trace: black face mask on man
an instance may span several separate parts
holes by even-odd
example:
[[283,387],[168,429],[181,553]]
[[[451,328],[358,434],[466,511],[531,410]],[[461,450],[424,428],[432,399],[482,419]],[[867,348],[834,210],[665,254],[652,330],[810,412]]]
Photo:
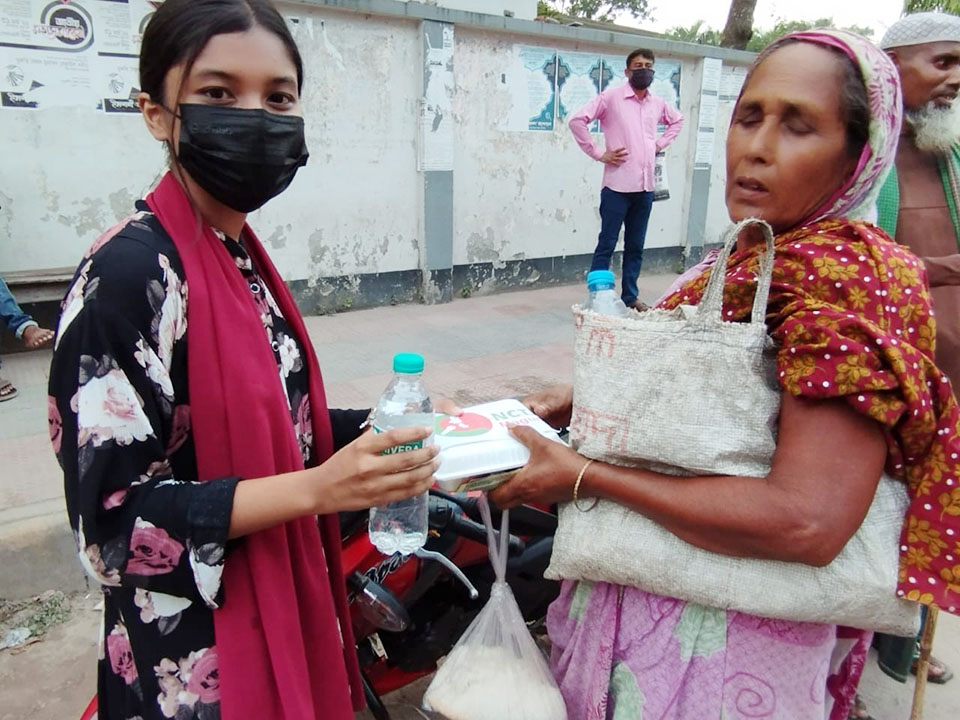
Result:
[[181,104],[179,118],[181,122],[177,160],[195,182],[215,199],[238,212],[248,213],[259,208],[289,186],[299,168],[306,164],[308,157],[304,134],[304,122],[302,117],[272,113],[261,109],[242,109],[196,104]]
[[629,82],[632,87],[638,90],[643,90],[648,88],[651,84],[654,78],[654,70],[651,68],[640,68],[631,71]]

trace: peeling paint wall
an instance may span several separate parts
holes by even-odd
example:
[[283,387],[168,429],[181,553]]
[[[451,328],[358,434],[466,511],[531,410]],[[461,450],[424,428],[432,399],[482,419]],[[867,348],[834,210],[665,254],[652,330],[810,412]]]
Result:
[[[280,4],[283,14],[298,18],[295,35],[304,57],[306,80],[302,99],[310,159],[287,191],[248,218],[267,245],[282,274],[290,281],[418,268],[422,234],[416,146],[421,50],[417,22],[311,8],[295,4]],[[92,110],[61,108],[37,111],[0,111],[3,126],[0,188],[0,271],[33,271],[73,266],[100,233],[133,211],[133,201],[145,194],[164,170],[165,158],[161,146],[149,135],[139,115],[105,115]]]
[[0,110],[0,158],[0,271],[27,271],[74,266],[98,234],[133,212],[133,201],[148,189],[163,166],[163,154],[159,145],[149,136],[139,116],[108,115],[91,110],[54,108],[43,110]]
[[[423,85],[423,38],[419,19],[290,2],[279,5],[286,16],[296,18],[295,35],[305,59],[306,78],[303,101],[310,160],[285,193],[249,217],[285,277],[313,299],[370,294],[371,276],[382,276],[395,302],[417,296],[418,288],[408,295],[395,284],[425,269],[424,175],[418,167],[421,140],[418,125]],[[591,254],[599,228],[598,206],[602,167],[582,153],[562,120],[552,132],[512,132],[499,129],[512,101],[502,79],[510,64],[513,44],[539,45],[571,51],[626,54],[625,46],[509,33],[472,19],[455,24],[453,117],[454,121],[452,268],[429,268],[447,278],[458,269],[472,278],[478,265],[527,273],[524,283],[550,272],[550,259]],[[73,266],[97,235],[132,211],[134,200],[149,190],[164,168],[165,156],[136,115],[106,115],[90,110],[62,108],[36,111],[1,111],[0,214],[0,271],[40,271]],[[682,61],[681,110],[689,121],[668,154],[671,199],[653,206],[647,248],[677,248],[685,244],[690,175],[693,163],[701,56],[672,56]],[[729,110],[721,104],[705,238],[709,244],[727,223],[723,200],[723,145]]]
[[306,82],[302,96],[310,158],[287,192],[250,216],[250,223],[268,243],[272,256],[286,280],[302,280],[368,273],[382,273],[419,267],[422,234],[416,151],[421,46],[416,22],[283,5],[283,14],[299,18],[295,33],[305,64]]

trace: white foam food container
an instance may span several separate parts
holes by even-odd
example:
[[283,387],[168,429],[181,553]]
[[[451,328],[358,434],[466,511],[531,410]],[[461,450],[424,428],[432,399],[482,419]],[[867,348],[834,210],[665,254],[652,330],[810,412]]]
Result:
[[520,468],[528,462],[530,455],[528,448],[508,434],[511,426],[528,426],[551,440],[561,442],[555,430],[516,399],[507,399],[465,408],[460,416],[437,414],[435,422],[434,442],[440,447],[440,466],[435,475],[435,481],[440,488],[449,491],[461,489],[469,479]]

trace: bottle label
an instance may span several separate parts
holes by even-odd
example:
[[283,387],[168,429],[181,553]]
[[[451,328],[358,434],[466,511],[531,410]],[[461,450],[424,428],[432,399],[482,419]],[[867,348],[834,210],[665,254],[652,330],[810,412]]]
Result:
[[[389,455],[401,453],[420,449],[424,447],[424,440],[409,443],[405,443],[385,449],[381,453],[381,455]],[[377,434],[384,432],[384,430],[373,425],[373,431]]]

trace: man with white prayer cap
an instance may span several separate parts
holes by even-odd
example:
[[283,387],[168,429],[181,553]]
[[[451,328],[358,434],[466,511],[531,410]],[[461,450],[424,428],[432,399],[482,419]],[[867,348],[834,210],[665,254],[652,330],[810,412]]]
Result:
[[[932,292],[937,325],[936,364],[948,375],[955,390],[960,388],[960,101],[960,17],[946,13],[924,12],[904,16],[887,30],[880,42],[899,70],[903,89],[904,123],[895,165],[878,199],[878,224],[899,243],[907,246],[924,260]],[[880,666],[889,675],[905,682],[911,666],[915,672],[915,649],[913,640],[877,635]],[[928,681],[943,684],[953,675],[941,661],[931,659]]]
[[898,67],[903,87],[905,120],[894,171],[882,191],[878,205],[879,224],[900,243],[908,246],[925,261],[932,289],[938,330],[936,341],[936,364],[947,374],[955,388],[960,388],[960,217],[960,103],[955,102],[960,91],[960,17],[943,13],[925,12],[906,16],[890,27],[879,43]]

